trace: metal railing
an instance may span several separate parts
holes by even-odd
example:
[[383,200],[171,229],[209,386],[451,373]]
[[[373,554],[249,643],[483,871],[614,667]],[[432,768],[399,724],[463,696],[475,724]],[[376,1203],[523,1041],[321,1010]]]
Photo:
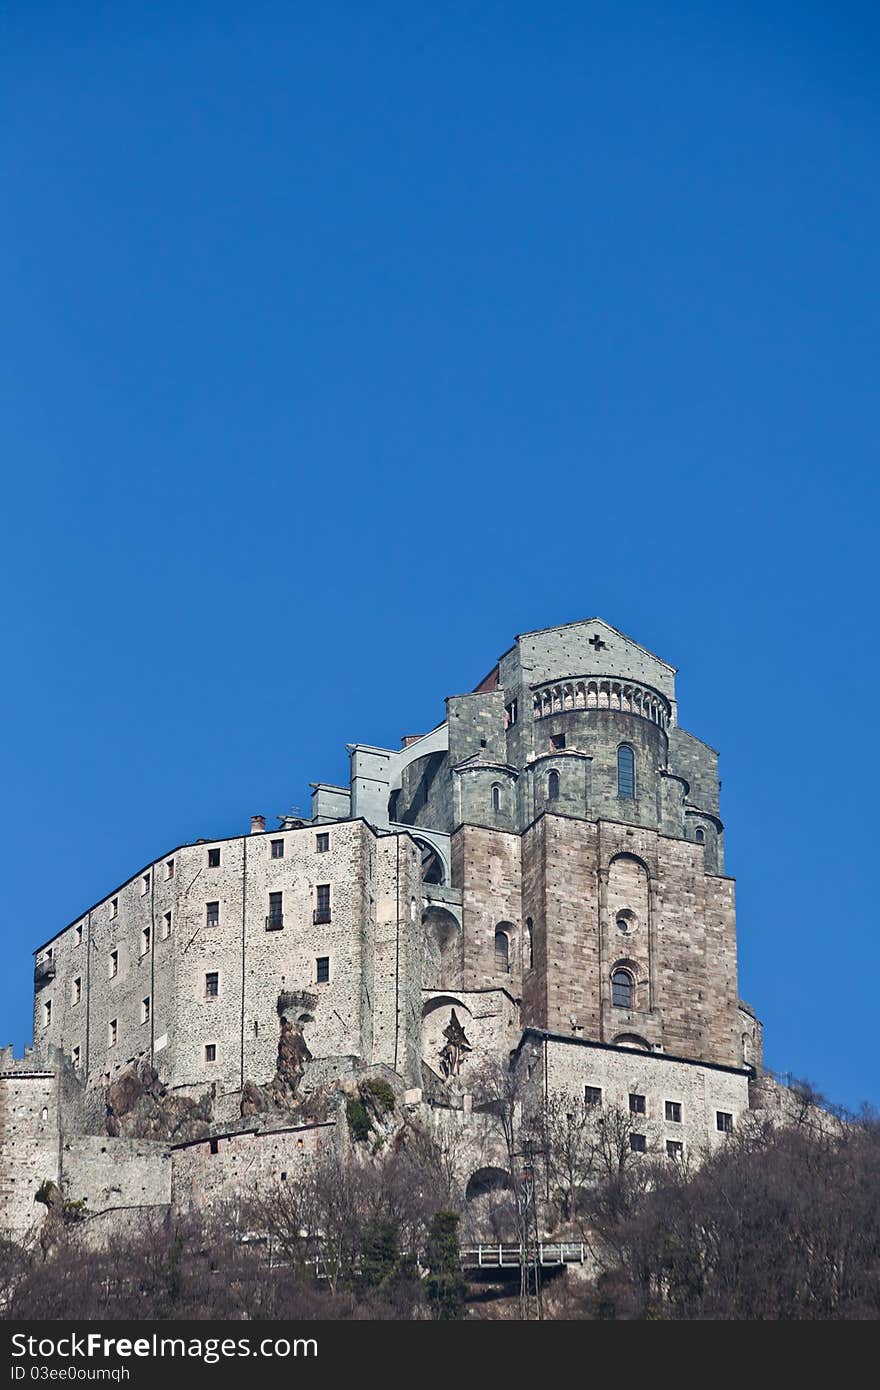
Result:
[[326,907],[318,907],[313,910],[313,924],[318,925],[329,924],[331,921],[331,910],[329,906]]
[[282,930],[284,923],[284,913],[271,913],[265,917],[265,930],[270,931]]
[[585,1264],[585,1244],[578,1242],[544,1242],[529,1246],[497,1244],[482,1244],[461,1249],[461,1261],[464,1268],[495,1268],[518,1267],[522,1264],[544,1267],[571,1264]]

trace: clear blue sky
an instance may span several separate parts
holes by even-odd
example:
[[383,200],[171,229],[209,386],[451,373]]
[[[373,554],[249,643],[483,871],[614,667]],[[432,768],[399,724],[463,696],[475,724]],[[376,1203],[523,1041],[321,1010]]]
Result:
[[443,696],[471,688],[518,632],[599,613],[678,666],[681,722],[721,751],[729,872],[738,878],[741,992],[764,1017],[768,1063],[805,1075],[840,1102],[880,1101],[875,989],[880,957],[876,919],[877,439],[879,53],[877,7],[847,4],[425,3],[28,3],[7,0],[0,15],[3,526],[3,948],[0,1041],[30,1037],[31,949],[152,857],[180,841],[242,832],[251,814],[308,806],[308,780],[346,778],[346,740],[390,744],[443,718]]

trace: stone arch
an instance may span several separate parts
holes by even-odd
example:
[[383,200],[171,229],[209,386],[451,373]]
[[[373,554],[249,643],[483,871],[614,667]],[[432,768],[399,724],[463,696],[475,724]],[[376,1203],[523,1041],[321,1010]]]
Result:
[[[609,926],[616,938],[634,936],[643,942],[651,927],[650,895],[650,874],[647,864],[636,855],[625,852],[613,857],[609,863],[607,890],[607,907]],[[625,931],[616,924],[624,920],[627,925]]]
[[460,923],[451,911],[437,904],[430,904],[422,913],[423,941],[424,980],[427,988],[458,988],[463,967],[462,956],[462,931]]
[[471,1174],[466,1185],[465,1196],[467,1202],[472,1202],[477,1199],[491,1194],[512,1189],[512,1183],[509,1171],[500,1167],[488,1165],[477,1169]]
[[624,1047],[630,1047],[645,1051],[651,1051],[651,1047],[647,1040],[640,1035],[632,1033],[621,1033],[614,1037],[613,1041],[613,1045]]
[[448,886],[450,881],[450,872],[448,860],[446,855],[438,842],[424,835],[414,834],[411,829],[409,832],[419,849],[421,856],[421,876],[424,883],[440,886]]

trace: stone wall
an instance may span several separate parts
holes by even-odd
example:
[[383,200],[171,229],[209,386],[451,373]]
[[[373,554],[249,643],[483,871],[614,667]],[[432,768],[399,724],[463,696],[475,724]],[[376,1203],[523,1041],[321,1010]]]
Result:
[[31,1069],[26,1062],[12,1061],[7,1054],[0,1070],[0,1234],[22,1237],[30,1228],[41,1224],[45,1213],[44,1207],[35,1205],[35,1194],[43,1181],[60,1182],[60,1126],[57,1071]]
[[[719,1128],[718,1115],[730,1115],[735,1128],[749,1109],[749,1073],[744,1069],[705,1066],[651,1052],[610,1047],[582,1040],[552,1037],[528,1030],[519,1049],[518,1062],[528,1105],[537,1106],[545,1096],[564,1095],[577,1104],[584,1104],[584,1087],[599,1088],[603,1107],[614,1107],[628,1115],[630,1111],[629,1095],[645,1096],[645,1115],[632,1115],[632,1129],[647,1136],[648,1152],[664,1156],[667,1142],[684,1144],[684,1156],[698,1159],[704,1152],[726,1141],[726,1133]],[[667,1117],[667,1102],[680,1106],[680,1122]]]
[[111,1209],[157,1207],[167,1206],[171,1200],[171,1151],[169,1145],[156,1141],[65,1134],[61,1151],[61,1187],[66,1200],[86,1202],[90,1215]]

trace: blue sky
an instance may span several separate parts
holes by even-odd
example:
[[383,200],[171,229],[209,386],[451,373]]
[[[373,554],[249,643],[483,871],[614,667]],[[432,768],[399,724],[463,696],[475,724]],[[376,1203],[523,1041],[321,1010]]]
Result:
[[251,815],[308,806],[308,781],[346,777],[346,740],[390,744],[439,722],[443,696],[471,688],[518,632],[598,614],[678,666],[681,723],[721,751],[729,872],[738,878],[741,991],[764,1019],[768,1064],[808,1077],[839,1102],[880,1101],[873,980],[880,966],[874,881],[877,532],[878,24],[873,6],[532,3],[198,3],[5,5],[0,16],[3,520],[4,893],[0,1041],[30,1037],[31,948],[151,858],[177,842],[244,831]]

